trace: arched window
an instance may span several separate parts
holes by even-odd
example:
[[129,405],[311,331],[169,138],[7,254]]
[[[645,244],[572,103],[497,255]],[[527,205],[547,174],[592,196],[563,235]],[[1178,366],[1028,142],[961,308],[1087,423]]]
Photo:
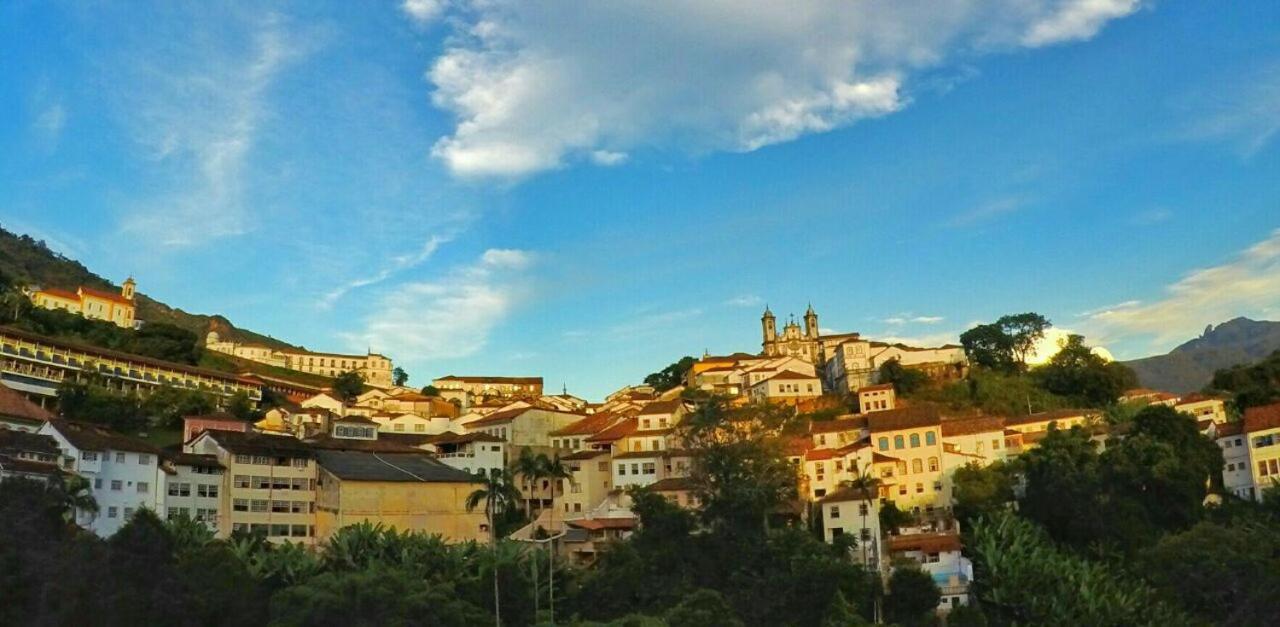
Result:
[[894,443],[895,449],[900,449],[904,448],[904,438],[902,435],[894,436]]
[[889,448],[889,441],[887,437],[879,437],[879,449],[886,452]]
[[923,472],[923,465],[921,459],[913,459],[912,462],[912,471],[917,474]]
[[936,444],[936,437],[934,432],[930,431],[926,433],[925,440],[926,444],[932,446]]
[[930,457],[928,461],[928,466],[930,471],[934,472],[938,471],[939,467],[938,458],[936,457]]
[[910,434],[910,444],[912,448],[918,448],[920,445],[920,439],[919,434]]

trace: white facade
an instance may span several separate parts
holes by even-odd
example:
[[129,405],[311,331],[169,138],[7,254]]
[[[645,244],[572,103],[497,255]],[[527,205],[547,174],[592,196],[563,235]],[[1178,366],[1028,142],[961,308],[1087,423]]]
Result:
[[217,532],[221,516],[220,508],[223,468],[215,460],[211,463],[193,463],[176,460],[168,465],[170,472],[166,479],[163,514],[166,519],[172,519],[184,514],[189,518],[203,522],[213,531]]
[[[77,446],[71,442],[76,438],[74,434],[64,434],[56,422],[48,422],[41,428],[40,433],[54,438],[63,454],[61,468],[86,478],[100,510],[96,516],[84,511],[76,511],[76,523],[104,538],[113,534],[140,508],[149,508],[163,515],[165,479],[157,452],[139,443],[138,450],[125,450],[128,446]],[[112,440],[126,440],[121,435]]]
[[1253,479],[1253,473],[1245,435],[1235,428],[1235,433],[1226,434],[1220,431],[1215,439],[1223,454],[1223,478],[1225,491],[1245,499],[1254,500],[1256,491]]

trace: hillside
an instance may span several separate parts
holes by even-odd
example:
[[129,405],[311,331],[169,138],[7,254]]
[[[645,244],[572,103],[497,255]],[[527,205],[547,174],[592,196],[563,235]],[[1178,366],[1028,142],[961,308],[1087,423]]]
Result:
[[[119,286],[92,272],[81,263],[51,250],[42,242],[27,235],[17,235],[6,230],[0,224],[0,273],[25,284],[73,290],[80,285],[118,292]],[[237,327],[221,315],[192,314],[153,299],[139,291],[136,300],[138,309],[137,318],[146,322],[165,322],[194,332],[202,341],[207,331],[216,330],[224,339],[258,343],[281,348],[297,348],[277,339]]]
[[1178,346],[1167,354],[1124,362],[1136,371],[1142,386],[1174,392],[1198,391],[1208,384],[1216,370],[1236,365],[1254,363],[1280,348],[1280,322],[1268,321],[1257,321],[1242,317],[1214,326],[1207,327],[1203,335]]

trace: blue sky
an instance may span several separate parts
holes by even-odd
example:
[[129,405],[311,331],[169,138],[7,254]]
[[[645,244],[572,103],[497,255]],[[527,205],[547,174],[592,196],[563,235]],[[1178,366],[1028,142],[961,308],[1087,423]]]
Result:
[[590,3],[441,0],[375,3],[54,3],[18,1],[0,7],[0,225],[38,237],[111,279],[135,274],[143,292],[189,311],[225,314],[238,324],[320,350],[380,350],[407,367],[417,385],[444,374],[540,374],[553,386],[595,398],[685,355],[758,349],[760,310],[800,314],[811,300],[828,329],[931,344],[949,341],[974,322],[1031,309],[1127,358],[1161,352],[1232,316],[1280,319],[1280,4],[1260,0],[1218,5],[1133,0],[811,3]]

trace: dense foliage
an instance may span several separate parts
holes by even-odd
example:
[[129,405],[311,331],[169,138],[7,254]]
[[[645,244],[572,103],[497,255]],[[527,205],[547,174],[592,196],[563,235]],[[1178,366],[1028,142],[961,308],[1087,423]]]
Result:
[[1217,371],[1214,375],[1210,386],[1212,390],[1233,395],[1237,406],[1241,409],[1280,401],[1280,351],[1275,351],[1265,359],[1253,365],[1241,365]]
[[696,361],[692,356],[686,356],[657,372],[651,373],[644,378],[644,383],[654,387],[658,392],[663,392],[684,384],[686,375]]
[[127,434],[132,434],[151,429],[172,430],[181,428],[183,416],[208,414],[220,409],[243,420],[254,420],[260,417],[261,410],[255,409],[246,393],[240,392],[227,399],[197,390],[168,386],[157,387],[145,395],[122,392],[108,388],[103,381],[91,377],[81,382],[68,379],[59,386],[57,394],[59,412],[64,418],[97,424]]

